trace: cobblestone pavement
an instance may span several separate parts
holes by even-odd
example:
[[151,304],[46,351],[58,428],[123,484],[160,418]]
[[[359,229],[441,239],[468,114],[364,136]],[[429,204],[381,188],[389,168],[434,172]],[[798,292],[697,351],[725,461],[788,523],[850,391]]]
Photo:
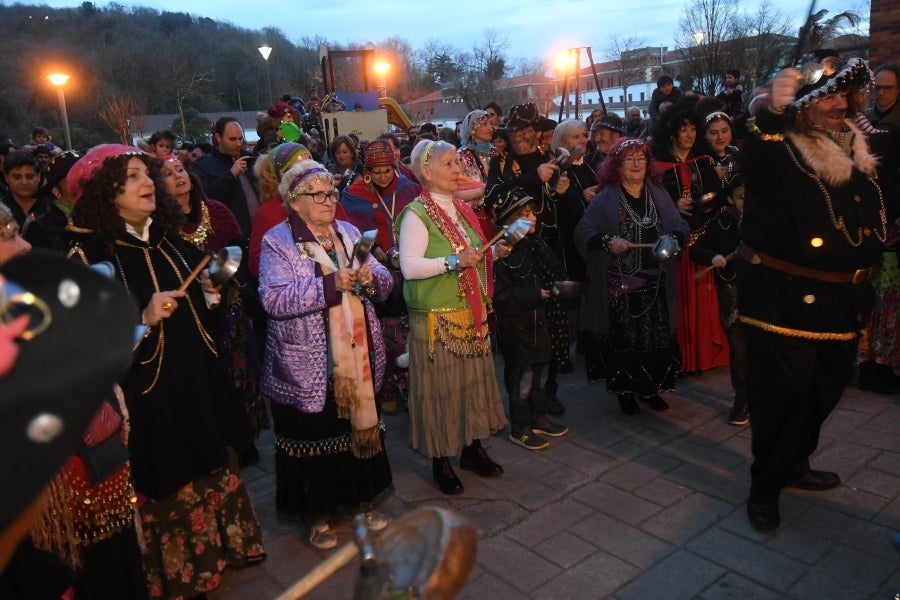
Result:
[[[900,590],[900,555],[891,549],[891,538],[900,528],[900,399],[870,394],[851,387],[827,422],[812,466],[839,472],[844,485],[827,492],[786,491],[781,498],[782,526],[773,535],[756,532],[748,523],[744,508],[749,489],[750,429],[726,424],[732,396],[726,367],[679,381],[675,393],[663,395],[672,408],[666,412],[625,417],[602,384],[588,384],[581,372],[560,377],[560,397],[568,411],[556,420],[570,427],[569,436],[551,440],[551,448],[532,453],[508,442],[508,429],[485,441],[491,456],[506,469],[500,479],[484,479],[457,469],[467,491],[453,498],[442,496],[430,479],[430,461],[408,448],[407,414],[386,417],[388,450],[394,474],[394,488],[378,509],[393,518],[424,504],[450,508],[471,520],[478,528],[477,563],[459,599],[526,598],[707,599],[742,598],[889,599]],[[277,518],[274,505],[275,481],[271,431],[258,441],[261,461],[243,471],[263,526],[269,560],[257,567],[226,571],[222,587],[210,595],[211,600],[272,599],[331,554],[310,548],[303,526]],[[327,580],[307,597],[321,599],[352,598],[358,562]],[[349,518],[337,527],[340,545],[352,538]]]

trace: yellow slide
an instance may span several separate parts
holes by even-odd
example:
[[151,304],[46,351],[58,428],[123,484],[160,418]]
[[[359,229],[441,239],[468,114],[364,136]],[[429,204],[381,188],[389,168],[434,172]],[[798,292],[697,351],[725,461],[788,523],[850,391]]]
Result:
[[389,123],[399,128],[405,133],[412,123],[397,102],[391,98],[387,97],[379,98],[379,106],[386,109]]

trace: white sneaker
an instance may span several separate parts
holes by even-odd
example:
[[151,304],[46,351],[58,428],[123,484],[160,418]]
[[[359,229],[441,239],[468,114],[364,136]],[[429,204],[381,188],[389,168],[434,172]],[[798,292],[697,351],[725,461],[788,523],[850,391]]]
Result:
[[365,522],[369,531],[374,532],[378,532],[384,530],[388,525],[388,518],[384,515],[373,510],[368,512],[364,513]]
[[327,523],[318,523],[313,526],[310,535],[310,544],[317,549],[325,550],[334,548],[337,544],[337,536],[335,532],[331,530]]

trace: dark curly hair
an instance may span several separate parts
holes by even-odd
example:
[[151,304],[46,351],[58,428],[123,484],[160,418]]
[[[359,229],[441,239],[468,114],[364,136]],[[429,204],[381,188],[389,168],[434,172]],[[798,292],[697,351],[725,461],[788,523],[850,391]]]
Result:
[[668,110],[660,114],[651,142],[654,157],[669,155],[671,150],[672,141],[678,134],[680,128],[687,123],[693,124],[696,128],[698,140],[703,136],[704,124],[695,109],[695,102],[687,101],[679,101]]
[[162,160],[149,155],[120,155],[107,158],[91,178],[82,183],[82,195],[73,208],[71,215],[72,221],[75,226],[92,230],[94,236],[101,241],[110,253],[114,253],[114,243],[125,231],[125,222],[115,204],[115,197],[124,190],[127,172],[127,165],[131,158],[138,158],[144,162],[148,169],[148,175],[155,185],[156,208],[151,215],[155,225],[162,227],[168,232],[179,235],[185,217],[176,200],[168,193],[162,175]]

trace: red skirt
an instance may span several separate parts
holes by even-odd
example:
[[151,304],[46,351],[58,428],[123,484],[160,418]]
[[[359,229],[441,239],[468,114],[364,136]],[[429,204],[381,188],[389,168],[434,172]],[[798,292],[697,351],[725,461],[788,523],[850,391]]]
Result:
[[679,256],[676,268],[676,291],[678,303],[678,316],[676,330],[683,371],[688,372],[704,371],[729,364],[729,349],[726,335],[721,324],[717,294],[713,271],[695,280],[695,273],[704,268],[690,261],[686,247]]

